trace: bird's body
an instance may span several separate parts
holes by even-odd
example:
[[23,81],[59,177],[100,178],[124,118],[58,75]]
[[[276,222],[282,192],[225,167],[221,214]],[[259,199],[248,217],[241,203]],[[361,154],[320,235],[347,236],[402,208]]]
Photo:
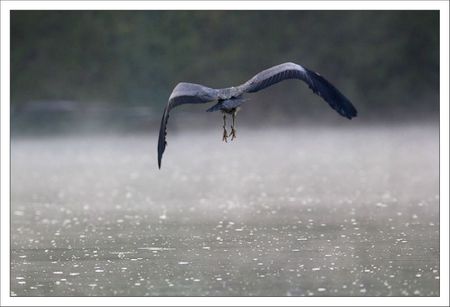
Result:
[[214,105],[210,108],[206,110],[208,112],[221,111],[227,114],[231,114],[241,107],[241,105],[249,99],[245,99],[241,97],[243,96],[239,96],[239,97],[222,100],[220,100]]
[[320,96],[336,111],[341,115],[349,119],[356,116],[357,112],[351,102],[330,83],[320,75],[306,68],[291,62],[274,66],[259,73],[243,84],[238,86],[219,89],[214,89],[198,84],[182,82],[175,87],[170,96],[162,118],[158,143],[158,166],[161,167],[162,156],[166,146],[166,128],[170,111],[175,107],[184,104],[192,104],[214,102],[218,102],[208,109],[207,112],[220,111],[224,114],[224,133],[223,140],[226,141],[228,136],[226,129],[226,113],[233,116],[232,130],[230,135],[234,140],[235,136],[235,131],[234,126],[236,113],[247,100],[243,94],[256,92],[287,79],[300,79],[307,83],[314,93]]

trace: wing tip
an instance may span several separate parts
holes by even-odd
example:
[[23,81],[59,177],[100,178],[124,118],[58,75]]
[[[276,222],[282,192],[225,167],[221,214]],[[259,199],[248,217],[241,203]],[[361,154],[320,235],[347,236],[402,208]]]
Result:
[[167,142],[166,141],[166,135],[167,133],[166,128],[167,122],[169,115],[168,116],[169,108],[169,104],[164,110],[163,115],[161,120],[161,124],[159,133],[157,150],[158,158],[158,168],[161,169],[162,159],[163,154],[165,150]]
[[306,68],[306,71],[309,77],[308,83],[309,87],[315,94],[320,96],[334,109],[342,116],[350,120],[358,114],[357,110],[347,97],[342,94],[335,86],[322,76],[316,72]]
[[162,161],[162,157],[165,150],[165,143],[162,147],[160,142],[159,141],[158,148],[158,169],[161,169]]
[[344,116],[350,120],[355,117],[357,117],[358,113],[356,109],[356,108],[352,107],[354,106],[352,105],[351,109],[345,112],[344,115]]

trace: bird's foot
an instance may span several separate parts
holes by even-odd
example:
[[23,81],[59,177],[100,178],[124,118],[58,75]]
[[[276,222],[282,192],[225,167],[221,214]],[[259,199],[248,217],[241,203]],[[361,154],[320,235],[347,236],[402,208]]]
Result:
[[224,128],[223,137],[222,141],[223,140],[225,142],[227,142],[228,136],[227,130]]
[[232,140],[236,138],[236,131],[233,126],[232,128],[231,126],[231,132],[229,136],[231,137],[231,141]]

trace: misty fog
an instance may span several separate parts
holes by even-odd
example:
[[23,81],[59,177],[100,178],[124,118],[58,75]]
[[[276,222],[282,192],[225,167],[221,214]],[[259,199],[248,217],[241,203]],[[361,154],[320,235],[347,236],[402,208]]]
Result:
[[204,131],[181,130],[170,133],[161,171],[156,168],[156,135],[135,134],[57,137],[21,137],[12,139],[12,220],[11,287],[13,295],[26,296],[46,295],[193,296],[349,296],[435,296],[439,295],[439,199],[438,126],[431,123],[414,124],[323,126],[303,125],[262,129],[238,127],[238,139],[226,144],[222,142],[220,126]]

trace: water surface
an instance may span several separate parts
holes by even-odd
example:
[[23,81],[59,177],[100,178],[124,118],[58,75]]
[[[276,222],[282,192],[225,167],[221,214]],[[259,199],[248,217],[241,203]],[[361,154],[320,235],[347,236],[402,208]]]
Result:
[[222,145],[220,129],[206,132],[169,131],[168,145],[161,170],[156,169],[156,135],[109,135],[36,138],[15,137],[12,141],[11,208],[12,219],[11,282],[12,295],[23,296],[433,296],[439,295],[439,196],[438,131],[434,124],[359,127],[297,127],[268,130],[241,128],[235,141]]

